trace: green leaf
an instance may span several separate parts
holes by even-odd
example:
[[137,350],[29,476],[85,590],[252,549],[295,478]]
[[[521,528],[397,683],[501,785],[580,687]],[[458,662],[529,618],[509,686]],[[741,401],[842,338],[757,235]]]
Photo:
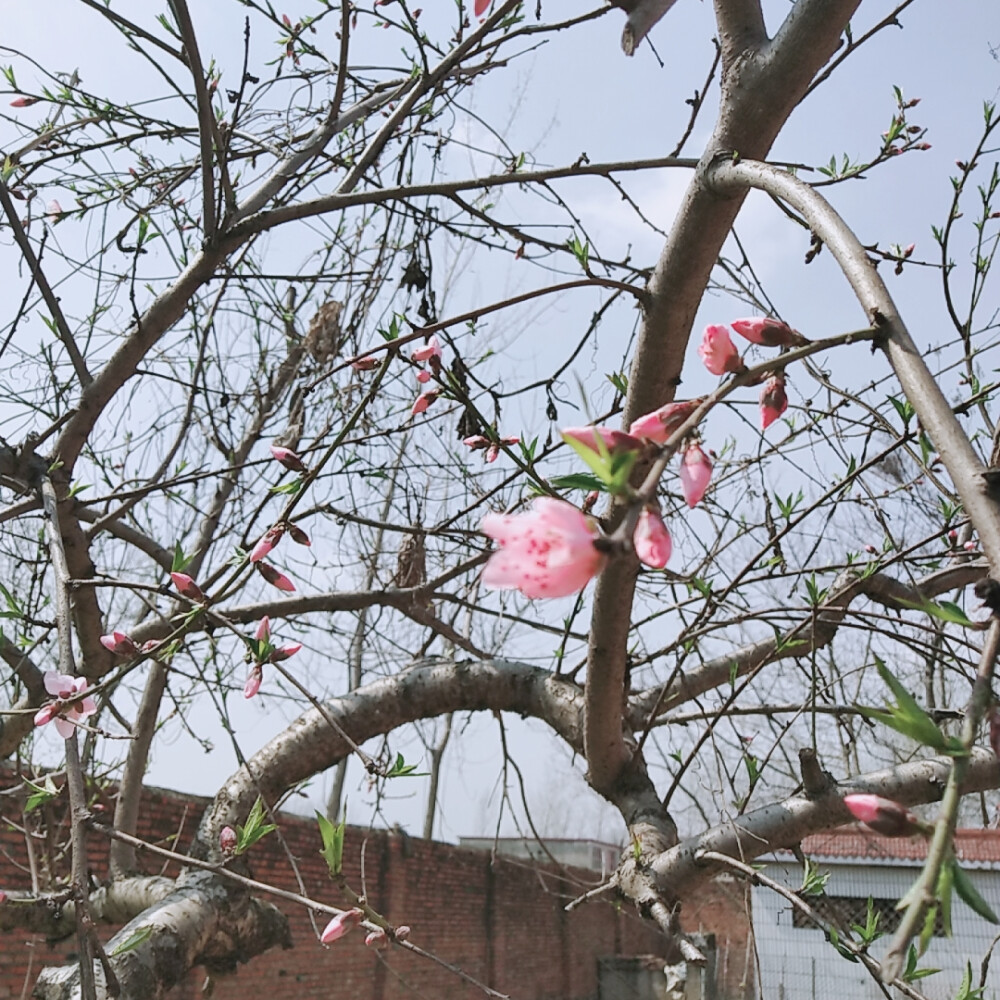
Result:
[[962,900],[975,912],[989,922],[995,924],[1000,923],[994,911],[978,892],[968,875],[955,860],[952,866],[953,870],[954,889]]
[[954,859],[950,857],[941,867],[938,878],[936,892],[940,905],[940,909],[944,933],[948,937],[952,937],[952,894],[954,882],[954,872],[956,865]]
[[581,489],[589,492],[595,490],[606,493],[607,488],[603,481],[593,474],[587,473],[574,473],[566,475],[554,477],[549,480],[551,486],[558,490]]
[[191,562],[193,556],[185,556],[182,548],[180,542],[176,542],[173,553],[171,572],[182,572]]
[[974,624],[960,607],[953,602],[947,601],[936,602],[929,600],[922,603],[899,599],[899,603],[909,608],[923,612],[939,620],[972,628]]
[[428,776],[426,772],[416,772],[417,765],[413,764],[407,765],[402,753],[397,753],[396,758],[391,768],[386,773],[385,778]]
[[563,435],[563,439],[583,460],[603,483],[609,492],[619,494],[626,491],[630,474],[638,455],[633,450],[613,454],[599,435],[595,431],[594,440],[597,448],[595,449],[571,437]]
[[876,710],[859,707],[859,711],[867,717],[878,720],[919,743],[941,751],[947,751],[949,743],[940,729],[878,657],[876,657],[876,668],[883,681],[890,689],[895,698],[896,704],[885,711]]
[[972,974],[971,963],[967,962],[966,968],[959,990],[954,999],[955,1000],[982,1000],[984,991],[984,988],[979,988],[973,989],[971,985],[972,981]]
[[904,982],[910,983],[937,973],[942,969],[928,967],[922,969],[918,968],[918,955],[916,947],[911,943],[908,949],[907,956],[906,967],[900,977]]
[[123,941],[108,952],[108,956],[113,957],[131,951],[150,938],[155,928],[151,925],[147,925],[136,929]]
[[327,864],[331,875],[338,876],[342,870],[344,840],[346,824],[346,816],[336,826],[324,815],[316,811],[316,816],[320,831],[323,846],[321,853]]
[[55,785],[52,778],[46,776],[44,787],[37,785],[25,778],[23,781],[35,791],[27,797],[24,807],[24,812],[29,813],[45,803],[52,800],[58,796],[58,790]]
[[904,399],[900,399],[894,396],[886,397],[893,406],[903,422],[904,428],[907,427],[915,412],[908,400]]
[[265,814],[262,800],[259,796],[250,811],[245,826],[237,825],[237,844],[233,854],[239,855],[243,853],[265,836],[276,829],[276,825],[265,822]]

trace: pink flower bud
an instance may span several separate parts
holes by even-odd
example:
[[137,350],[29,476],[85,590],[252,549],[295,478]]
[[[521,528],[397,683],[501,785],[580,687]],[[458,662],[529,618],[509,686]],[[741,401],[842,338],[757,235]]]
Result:
[[302,643],[292,643],[273,650],[269,658],[269,662],[273,663],[277,663],[287,659],[302,649]]
[[415,416],[425,412],[428,408],[436,399],[438,395],[437,391],[432,390],[418,396],[411,409],[411,415]]
[[9,106],[19,108],[28,107],[39,102],[40,98],[34,97],[29,97],[21,96],[11,101]]
[[771,347],[801,345],[805,340],[798,332],[791,329],[786,323],[771,317],[756,317],[756,318],[733,320],[730,325],[739,334],[749,341],[763,346]]
[[236,849],[238,841],[237,835],[234,829],[227,825],[222,828],[219,837],[219,847],[222,852],[227,855],[232,854]]
[[921,831],[921,824],[913,814],[899,803],[873,794],[852,794],[844,797],[844,804],[853,816],[871,830],[888,837],[901,837],[910,836]]
[[53,199],[48,202],[46,206],[45,217],[51,222],[57,222],[63,216],[63,210],[58,200]]
[[407,940],[411,932],[411,928],[407,925],[400,925],[394,929],[394,936],[397,941],[403,941]]
[[642,449],[642,443],[638,438],[621,431],[600,426],[564,428],[560,432],[564,440],[575,440],[596,453],[600,450],[597,441],[602,441],[607,451],[616,454]]
[[473,435],[463,439],[463,444],[467,447],[473,450],[480,450],[488,447],[491,443],[488,437],[481,435]]
[[662,569],[668,564],[672,550],[672,540],[659,511],[646,506],[640,513],[633,535],[633,545],[636,556],[646,565],[656,569]]
[[582,506],[583,513],[589,513],[593,508],[600,496],[600,491],[596,490],[592,490],[585,497]]
[[441,345],[436,335],[433,335],[425,344],[414,351],[412,355],[412,359],[417,362],[429,361],[432,357],[440,359],[442,355]]
[[365,356],[352,361],[351,366],[354,370],[361,371],[368,371],[378,367],[379,361],[375,356]]
[[912,243],[903,249],[902,254],[903,258],[909,258],[915,250],[915,243]]
[[199,603],[205,603],[206,599],[204,594],[198,585],[189,575],[179,572],[174,572],[169,575],[179,593],[190,600]]
[[783,375],[775,375],[764,384],[760,396],[760,408],[762,428],[764,430],[784,413],[788,406],[788,402],[785,387],[785,380]]
[[931,149],[932,145],[927,142],[923,142],[916,145],[915,148],[919,150],[926,151]]
[[270,623],[269,616],[265,615],[262,618],[254,634],[254,638],[259,641],[266,641],[270,639]]
[[474,9],[474,13],[476,17],[482,17],[490,7],[492,0],[475,0]]
[[251,668],[244,685],[243,693],[245,699],[251,699],[257,695],[261,686],[263,677],[261,668],[259,664],[254,664]]
[[485,457],[485,462],[490,464],[496,461],[500,454],[500,447],[496,443],[492,443],[487,450]]
[[268,529],[250,553],[249,561],[253,563],[258,562],[264,558],[279,542],[285,531],[284,526],[274,526]]
[[977,546],[976,542],[972,540],[965,542],[963,548],[967,551],[971,552],[976,550]]
[[311,541],[308,535],[302,528],[295,524],[287,524],[287,532],[295,543],[305,546],[311,546]]
[[958,531],[954,529],[948,530],[947,536],[951,544],[954,545],[957,543],[958,537]]
[[159,647],[161,643],[161,640],[155,639],[151,639],[144,642],[141,647],[141,652],[146,654],[150,653]]
[[278,589],[287,592],[295,592],[295,586],[289,578],[270,564],[261,561],[254,564],[266,581]]
[[419,384],[425,384],[431,380],[432,376],[431,372],[426,370],[422,370],[417,373],[416,378]]
[[510,436],[501,438],[501,444],[508,446],[512,446],[520,444],[521,439],[520,436]]
[[101,636],[100,641],[103,646],[111,652],[117,655],[126,656],[133,656],[139,651],[132,639],[125,633],[118,631],[114,631],[110,634]]
[[629,427],[629,433],[634,436],[656,444],[663,444],[692,414],[703,401],[704,397],[671,403],[636,419]]
[[864,547],[865,552],[869,554],[876,554],[878,550],[877,550],[875,546],[867,543]]
[[731,372],[738,371],[744,367],[742,359],[731,340],[727,327],[722,325],[708,325],[704,331],[702,341],[698,348],[698,352],[709,372],[719,376]]
[[683,495],[689,508],[694,508],[702,499],[706,491],[711,478],[712,468],[712,462],[696,441],[688,446],[683,455],[681,462],[680,476]]
[[297,454],[289,448],[274,445],[270,448],[273,458],[286,468],[292,471],[302,473],[306,473],[308,469]]
[[387,948],[389,943],[387,933],[381,928],[377,928],[368,934],[365,939],[365,945],[376,950],[381,950]]
[[321,940],[325,945],[331,943],[342,937],[360,923],[364,915],[362,910],[356,908],[338,913],[328,924],[322,933]]

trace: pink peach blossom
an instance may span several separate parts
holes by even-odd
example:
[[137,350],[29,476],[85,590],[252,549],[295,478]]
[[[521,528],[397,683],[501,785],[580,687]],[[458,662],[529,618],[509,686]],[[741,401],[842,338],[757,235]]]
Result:
[[260,561],[254,564],[259,572],[264,578],[269,583],[278,589],[287,592],[295,592],[295,587],[291,580],[284,574],[266,562]]
[[844,804],[853,816],[870,829],[887,837],[897,837],[910,836],[921,831],[922,825],[913,813],[897,802],[872,794],[851,794],[844,797]]
[[264,558],[279,542],[285,531],[284,526],[274,526],[268,529],[250,553],[249,561],[253,563],[258,562]]
[[686,503],[692,509],[702,500],[711,478],[712,468],[712,461],[705,453],[697,442],[692,442],[686,449],[682,457],[680,475],[682,490]]
[[259,641],[268,641],[270,638],[270,623],[269,616],[265,615],[262,618],[254,634],[254,638]]
[[293,451],[287,447],[272,445],[270,449],[273,457],[282,465],[292,471],[303,473],[309,471],[300,457]]
[[787,410],[788,402],[785,387],[785,380],[783,375],[775,375],[764,384],[760,396],[760,408],[762,429],[766,430],[768,426],[780,417]]
[[417,373],[416,378],[419,384],[425,384],[432,380],[432,373],[426,370],[422,370]]
[[40,101],[41,98],[21,96],[11,101],[9,106],[19,108],[28,107]]
[[704,396],[695,399],[670,403],[640,417],[633,421],[628,430],[631,435],[656,444],[664,444],[672,433],[680,427],[704,401]]
[[351,368],[358,371],[368,371],[378,367],[379,361],[375,356],[365,356],[351,361]]
[[756,317],[744,319],[733,320],[730,325],[737,333],[753,343],[768,347],[790,346],[804,343],[804,338],[785,323],[772,317]]
[[710,373],[720,376],[724,374],[741,370],[744,366],[740,355],[730,338],[728,328],[723,325],[707,325],[704,331],[703,337],[698,349],[699,355]]
[[536,498],[530,511],[515,515],[487,514],[483,519],[481,530],[496,541],[500,547],[491,556],[482,575],[484,586],[501,589],[517,589],[530,598],[548,598],[566,596],[581,590],[602,567],[604,557],[594,544],[601,536],[594,522],[569,503],[550,497]]
[[479,450],[487,448],[491,443],[491,439],[483,435],[472,435],[463,439],[463,445],[473,450]]
[[416,349],[411,356],[414,361],[421,362],[428,361],[433,358],[442,358],[442,352],[440,343],[436,335],[432,335],[430,339],[422,346]]
[[341,912],[332,918],[321,935],[321,940],[324,944],[328,944],[341,938],[360,923],[364,916],[363,911],[357,908]]
[[179,572],[172,572],[170,576],[176,588],[181,595],[197,603],[204,603],[206,599],[205,595],[197,584],[189,575]]
[[637,557],[645,564],[656,569],[662,569],[668,564],[672,550],[672,539],[659,511],[646,506],[640,513],[633,535],[633,546]]
[[488,465],[494,463],[498,458],[500,454],[500,446],[496,443],[491,443],[485,455],[485,461]]
[[117,655],[126,656],[131,656],[136,655],[138,649],[132,639],[125,633],[118,631],[114,631],[110,634],[101,636],[100,641],[103,646],[111,652]]
[[79,698],[90,686],[85,678],[76,678],[53,671],[46,671],[43,676],[43,681],[46,691],[55,697],[55,701],[44,705],[36,714],[34,721],[35,726],[43,726],[54,719],[57,731],[62,738],[67,739],[73,735],[75,725],[98,711],[96,704],[91,696]]
[[601,426],[563,428],[560,432],[564,439],[572,439],[584,445],[595,452],[600,450],[597,442],[599,438],[610,453],[619,453],[642,449],[642,442],[638,438],[622,431]]

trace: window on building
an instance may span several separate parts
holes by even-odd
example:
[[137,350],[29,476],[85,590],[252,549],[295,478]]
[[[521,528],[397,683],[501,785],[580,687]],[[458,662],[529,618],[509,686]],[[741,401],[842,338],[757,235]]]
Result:
[[[870,904],[872,909],[878,916],[878,930],[884,934],[891,934],[897,929],[902,917],[902,911],[897,909],[897,899],[869,897],[834,896],[824,895],[819,897],[810,897],[806,901],[822,918],[838,926],[858,924],[865,927]],[[792,907],[792,927],[803,929],[817,929],[815,923],[797,907]],[[934,936],[944,937],[944,928],[939,910],[935,923]]]

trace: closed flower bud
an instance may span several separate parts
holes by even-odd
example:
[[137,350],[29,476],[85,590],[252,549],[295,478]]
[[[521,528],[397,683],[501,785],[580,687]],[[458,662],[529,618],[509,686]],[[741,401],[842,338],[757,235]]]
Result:
[[114,630],[111,634],[101,636],[100,641],[103,646],[116,655],[127,656],[134,656],[138,651],[138,649],[133,641],[127,634]]
[[355,360],[351,362],[351,366],[354,370],[361,371],[367,371],[372,370],[378,366],[379,362],[377,358],[372,356],[366,356]]
[[294,524],[290,524],[286,526],[289,535],[295,543],[305,546],[311,546],[311,541],[307,533],[300,527]]
[[785,381],[783,375],[776,375],[768,380],[762,388],[760,398],[760,408],[762,429],[766,430],[768,426],[780,417],[787,410],[788,402],[785,387]]
[[277,663],[287,659],[302,649],[302,643],[293,643],[273,650],[269,658],[269,662],[273,663]]
[[271,446],[270,450],[274,459],[286,468],[295,472],[304,473],[309,471],[301,459],[295,452],[288,448],[280,446]]
[[656,569],[662,569],[668,564],[672,550],[672,542],[670,534],[663,521],[659,511],[646,506],[640,513],[633,535],[633,545],[636,556],[646,565]]
[[437,398],[438,392],[433,390],[419,395],[411,408],[411,415],[415,416],[425,412],[428,408]]
[[265,615],[262,618],[254,634],[254,638],[259,641],[266,641],[270,639],[270,623],[269,616]]
[[238,840],[237,835],[234,829],[227,825],[222,828],[219,837],[219,846],[223,854],[230,855],[236,850]]
[[686,502],[689,508],[694,508],[702,500],[710,481],[713,467],[711,460],[705,453],[697,442],[689,445],[682,456],[680,474],[682,490]]
[[284,533],[284,527],[280,526],[273,526],[266,532],[252,550],[249,557],[250,562],[258,562],[264,558],[279,542]]
[[321,935],[321,940],[324,944],[328,944],[341,938],[360,923],[364,915],[362,910],[356,908],[338,913],[328,924]]
[[295,592],[295,587],[291,580],[284,574],[266,562],[261,561],[254,564],[258,571],[268,583],[280,590],[287,592]]
[[899,803],[873,794],[852,794],[844,797],[844,804],[852,815],[870,829],[887,837],[906,837],[921,832],[924,826],[912,813]]
[[720,376],[727,373],[739,371],[744,367],[742,358],[731,340],[727,327],[723,325],[708,325],[704,331],[702,341],[698,349],[698,353],[709,372]]
[[407,925],[399,925],[394,932],[394,936],[397,941],[403,941],[407,940],[411,932],[411,928]]
[[704,397],[670,403],[636,419],[629,427],[629,433],[633,436],[658,444],[663,444],[692,414],[704,401]]
[[756,318],[733,320],[730,325],[739,334],[753,343],[768,347],[803,345],[807,341],[796,331],[789,327],[786,323],[771,317],[758,317]]
[[426,370],[422,370],[417,373],[416,378],[419,384],[426,384],[433,378],[432,373]]
[[189,575],[179,572],[172,572],[170,575],[175,587],[180,594],[192,601],[199,603],[205,603],[206,597],[198,585]]
[[381,950],[386,948],[389,943],[387,933],[381,928],[377,928],[369,933],[365,939],[365,945],[376,950]]
[[251,699],[257,695],[261,687],[263,678],[261,666],[255,663],[251,668],[244,685],[243,693],[245,699]]
[[432,335],[432,337],[423,345],[415,350],[412,355],[413,360],[419,362],[429,361],[433,358],[440,359],[442,354],[440,342],[436,335]]

